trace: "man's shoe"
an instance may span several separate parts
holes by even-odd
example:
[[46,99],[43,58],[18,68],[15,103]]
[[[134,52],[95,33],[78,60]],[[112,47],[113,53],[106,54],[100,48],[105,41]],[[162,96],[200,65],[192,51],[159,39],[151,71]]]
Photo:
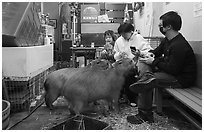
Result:
[[141,112],[140,111],[137,115],[127,116],[127,121],[132,124],[141,124],[145,122],[152,123],[154,122],[153,118],[153,114],[149,115],[146,115]]
[[156,77],[155,79],[154,77],[151,73],[148,73],[144,74],[141,78],[141,79],[134,83],[129,86],[130,90],[135,93],[143,93],[151,89],[155,86],[156,81]]

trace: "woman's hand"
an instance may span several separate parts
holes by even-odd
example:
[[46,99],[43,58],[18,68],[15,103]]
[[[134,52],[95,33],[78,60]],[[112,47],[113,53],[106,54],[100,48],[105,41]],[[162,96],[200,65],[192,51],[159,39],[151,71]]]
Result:
[[119,55],[121,59],[126,58],[128,57],[127,53],[123,52],[122,51]]
[[132,54],[136,56],[134,57],[139,57],[140,55],[141,54],[139,49],[135,49],[137,50],[131,50]]

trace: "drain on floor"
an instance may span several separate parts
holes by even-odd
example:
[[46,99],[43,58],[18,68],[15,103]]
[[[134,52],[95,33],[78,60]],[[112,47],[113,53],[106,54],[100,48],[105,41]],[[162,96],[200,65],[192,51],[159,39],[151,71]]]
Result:
[[56,125],[49,129],[52,130],[112,130],[112,127],[108,124],[104,122],[82,115],[77,115],[79,116],[75,116],[68,119],[64,121],[63,122]]

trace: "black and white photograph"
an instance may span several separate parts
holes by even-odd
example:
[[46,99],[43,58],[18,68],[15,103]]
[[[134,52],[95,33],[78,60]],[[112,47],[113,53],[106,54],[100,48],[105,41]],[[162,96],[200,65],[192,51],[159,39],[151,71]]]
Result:
[[202,130],[202,14],[203,1],[161,1],[157,2],[145,1],[115,1],[38,1],[34,2],[24,1],[1,1],[2,17],[1,21],[2,25],[2,125],[2,130]]

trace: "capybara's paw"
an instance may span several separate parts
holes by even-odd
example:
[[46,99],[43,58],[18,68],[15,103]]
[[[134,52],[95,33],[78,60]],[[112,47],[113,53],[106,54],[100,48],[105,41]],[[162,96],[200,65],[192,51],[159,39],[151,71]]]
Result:
[[52,105],[47,105],[49,104],[45,105],[51,110],[55,109],[54,108],[54,106]]

